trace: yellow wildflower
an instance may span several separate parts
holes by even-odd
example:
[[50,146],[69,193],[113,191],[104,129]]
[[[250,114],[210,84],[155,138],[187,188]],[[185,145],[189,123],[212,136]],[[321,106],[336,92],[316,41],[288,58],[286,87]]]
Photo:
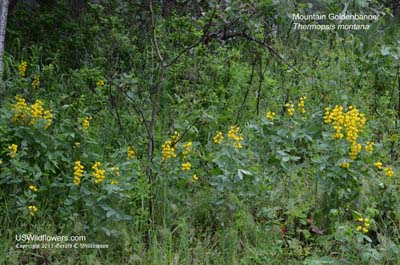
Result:
[[97,86],[101,87],[105,85],[105,81],[103,80],[98,80],[96,83]]
[[178,139],[179,141],[180,135],[177,131],[174,131],[173,137],[172,135],[171,137],[173,144],[177,143]]
[[52,110],[44,110],[43,113],[42,119],[43,117],[46,121],[46,124],[44,128],[47,129],[52,123],[53,117]]
[[287,109],[289,116],[293,116],[295,111],[294,104],[292,103],[286,103],[285,106]]
[[187,142],[183,145],[184,149],[183,154],[182,152],[183,156],[183,159],[186,159],[191,150],[192,142],[190,141],[188,142]]
[[28,208],[29,212],[31,216],[34,216],[37,211],[38,211],[37,207],[33,205],[29,205]]
[[219,130],[213,138],[213,142],[216,144],[221,144],[224,138],[223,133],[220,131]]
[[20,77],[25,77],[27,67],[27,63],[26,61],[22,61],[18,67],[18,72]]
[[392,177],[394,174],[394,172],[392,168],[390,167],[385,167],[384,170],[386,176],[388,177]]
[[365,148],[366,152],[371,153],[373,152],[374,148],[374,142],[366,142],[366,144]]
[[302,114],[305,114],[306,110],[305,109],[305,101],[306,97],[305,96],[301,96],[303,97],[300,97],[299,101],[298,106],[299,109]]
[[266,113],[266,117],[268,120],[273,121],[275,119],[276,113],[275,112],[267,111]]
[[112,180],[111,183],[111,185],[117,185],[120,183],[116,180]]
[[350,163],[348,162],[341,162],[343,163],[339,163],[339,167],[346,169],[349,169],[350,167]]
[[358,225],[356,228],[357,231],[361,231],[362,230],[362,226]]
[[134,147],[128,146],[127,151],[127,155],[128,159],[133,159],[136,155],[136,153],[134,149],[132,148]]
[[165,160],[176,157],[175,151],[175,147],[172,142],[173,141],[167,140],[162,146],[162,159]]
[[33,80],[31,84],[33,89],[37,89],[40,85],[40,77],[39,75],[35,75]]
[[233,140],[235,141],[234,146],[239,149],[242,148],[241,142],[243,139],[243,134],[238,132],[240,131],[240,128],[236,125],[232,125],[234,126],[231,126],[229,131],[228,132],[228,137]]
[[36,119],[41,118],[42,118],[43,113],[44,109],[43,106],[43,102],[40,100],[36,100],[35,103],[30,106],[31,116],[31,118],[30,125],[34,125],[36,121]]
[[31,191],[36,192],[38,191],[38,188],[34,185],[30,185],[29,188]]
[[18,150],[18,145],[14,144],[10,144],[12,145],[8,146],[9,151],[9,155],[11,158],[15,158]]
[[79,186],[81,182],[81,177],[83,176],[84,172],[84,167],[81,163],[80,161],[75,161],[74,170],[74,176],[73,183],[77,186]]
[[85,131],[89,131],[88,130],[90,126],[90,122],[92,118],[90,117],[84,117],[81,122],[82,129],[83,128]]
[[189,162],[184,162],[186,163],[182,163],[182,170],[185,171],[189,171],[191,168],[191,163]]
[[95,178],[95,182],[96,184],[101,183],[104,181],[105,177],[105,170],[101,169],[101,163],[99,162],[95,162],[95,163],[92,167],[93,171],[94,170],[92,174]]
[[364,228],[362,229],[363,233],[368,233],[369,230],[366,228]]
[[375,162],[374,165],[377,169],[382,170],[383,166],[384,165],[380,162]]

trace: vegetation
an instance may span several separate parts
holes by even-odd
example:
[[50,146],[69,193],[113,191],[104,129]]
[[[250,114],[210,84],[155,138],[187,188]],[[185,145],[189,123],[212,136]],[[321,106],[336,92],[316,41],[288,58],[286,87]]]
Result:
[[[269,0],[223,1],[61,1],[11,1],[8,14],[3,79],[0,83],[0,203],[0,262],[7,264],[400,264],[399,130],[400,126],[400,34],[399,1],[275,1]],[[294,30],[291,14],[336,13],[377,14],[379,20],[358,22],[370,25],[369,30]],[[43,235],[47,239],[23,240],[22,235]],[[328,23],[351,23],[334,20]],[[301,23],[323,23],[316,20]]]

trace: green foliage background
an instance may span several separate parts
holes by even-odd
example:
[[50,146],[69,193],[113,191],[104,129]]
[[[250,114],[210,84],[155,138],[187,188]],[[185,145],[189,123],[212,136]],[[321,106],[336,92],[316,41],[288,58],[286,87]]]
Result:
[[[97,4],[54,1],[21,2],[9,13],[6,43],[4,79],[0,83],[0,156],[2,162],[0,166],[0,261],[7,264],[394,264],[400,263],[399,131],[400,107],[400,46],[399,7],[380,1],[276,1],[270,0],[212,1],[101,1]],[[325,107],[357,106],[367,119],[367,124],[358,137],[364,147],[369,140],[375,143],[373,154],[362,151],[354,161],[348,157],[349,145],[345,140],[334,140],[332,126],[323,123]],[[294,31],[291,14],[344,13],[379,14],[379,20],[371,22],[369,31]],[[24,233],[55,235],[86,235],[86,242],[109,244],[109,249],[17,249],[15,235]],[[53,113],[53,123],[46,130],[41,122],[32,126],[12,123],[15,95],[23,97],[29,105],[40,99]],[[173,143],[177,157],[163,160],[162,146],[176,131],[181,134]],[[238,125],[243,136],[242,148],[235,148],[235,142],[227,134],[231,125]],[[99,160],[105,170],[105,182],[95,184],[91,166]],[[81,161],[85,170],[79,185],[73,184],[75,161]],[[373,165],[379,161],[395,170],[390,178]],[[356,230],[361,217],[370,219],[369,231],[365,233]],[[212,139],[219,130],[225,135],[222,144],[216,144]],[[20,75],[18,68],[23,60],[29,63],[24,77]],[[193,142],[190,154],[185,158],[182,153],[186,142]],[[285,103],[295,103],[295,116],[288,115]],[[17,157],[11,158],[8,146],[18,144]],[[301,114],[298,102],[305,95],[305,113]],[[191,170],[183,171],[180,164],[190,160]],[[135,158],[127,159],[128,146],[135,150]],[[91,117],[89,129],[83,128],[82,119]],[[37,89],[31,86],[36,75],[41,79]],[[273,121],[265,116],[267,110],[277,114]],[[348,170],[338,166],[343,161],[352,164]],[[28,205],[35,205],[39,210],[31,215]],[[37,192],[28,189],[31,184],[37,186]]]

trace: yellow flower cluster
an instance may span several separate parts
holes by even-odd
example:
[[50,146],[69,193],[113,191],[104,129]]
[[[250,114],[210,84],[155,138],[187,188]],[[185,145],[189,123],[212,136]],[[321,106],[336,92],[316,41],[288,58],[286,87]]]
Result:
[[379,162],[375,162],[374,165],[378,170],[383,170],[385,174],[385,176],[390,177],[394,176],[394,172],[393,168],[389,166],[385,167],[383,167],[383,163],[378,161]]
[[219,130],[213,138],[213,142],[216,144],[221,144],[224,138],[223,133],[220,131]]
[[267,112],[266,113],[266,118],[271,121],[273,121],[275,119],[276,113],[274,112],[269,111]]
[[13,113],[12,120],[14,124],[18,123],[26,125],[34,125],[38,119],[42,119],[46,120],[46,124],[44,127],[46,130],[52,123],[53,115],[50,109],[46,110],[43,106],[43,102],[40,100],[36,100],[35,103],[29,106],[26,102],[25,99],[19,96],[15,96],[16,103],[11,106]]
[[20,77],[25,77],[27,67],[27,63],[26,61],[22,61],[18,67],[18,72]]
[[301,96],[303,97],[300,97],[298,105],[299,111],[303,114],[305,114],[306,110],[305,109],[305,101],[306,97],[305,96]]
[[294,104],[292,103],[286,103],[285,106],[287,109],[287,113],[288,111],[289,116],[293,116],[295,111]]
[[390,167],[385,167],[384,170],[386,176],[388,177],[392,177],[394,174],[394,172],[392,168]]
[[83,128],[85,131],[89,131],[88,130],[90,126],[90,122],[92,118],[90,117],[84,117],[81,122],[82,129]]
[[371,153],[373,152],[374,148],[374,142],[366,142],[366,144],[365,148],[366,152]]
[[12,144],[8,146],[9,151],[9,155],[11,158],[15,158],[18,150],[18,145],[14,144]]
[[[343,129],[345,129],[346,136],[346,140],[351,144],[349,155],[351,159],[355,160],[359,152],[361,152],[362,148],[361,144],[357,143],[358,138],[360,133],[361,133],[366,122],[365,114],[359,112],[357,108],[350,105],[347,112],[344,112],[344,107],[336,105],[332,111],[329,107],[325,109],[324,122],[328,124],[332,123],[335,130],[334,139],[339,139],[344,138]],[[373,150],[373,142],[372,144],[372,148]],[[370,143],[369,148],[371,147]]]
[[343,111],[343,107],[341,106],[335,106],[335,108],[331,111],[330,107],[325,108],[324,122],[328,124],[332,123],[335,130],[334,137],[334,139],[340,139],[344,137],[343,132],[342,134],[344,119],[345,117]]
[[191,168],[191,163],[189,162],[184,162],[186,163],[182,163],[182,170],[185,171],[189,171]]
[[191,150],[192,142],[190,141],[188,142],[187,142],[183,145],[184,149],[182,153],[183,155],[183,159],[186,159],[189,154]]
[[29,212],[31,216],[34,216],[35,214],[38,210],[38,208],[37,207],[33,205],[29,205],[28,208]]
[[29,188],[31,191],[36,192],[38,191],[38,188],[34,185],[30,185]]
[[32,83],[31,84],[33,89],[37,89],[40,85],[40,77],[39,75],[35,75],[33,81],[32,79]]
[[193,182],[194,182],[198,181],[199,177],[195,174],[193,174],[192,178]]
[[363,218],[361,217],[356,220],[359,222],[359,225],[357,225],[356,230],[358,231],[362,231],[364,233],[368,233],[369,230],[368,229],[370,226],[369,219],[367,218]]
[[80,161],[75,161],[74,170],[74,176],[73,183],[77,186],[79,186],[81,182],[81,178],[83,175],[84,171],[84,167],[81,163]]
[[101,183],[104,181],[105,177],[105,170],[100,168],[101,167],[101,163],[99,162],[95,162],[95,163],[92,167],[93,171],[94,170],[92,174],[95,178],[95,182],[96,184]]
[[375,163],[374,164],[374,165],[377,169],[382,170],[383,166],[382,162],[377,162]]
[[343,163],[339,163],[339,167],[346,169],[349,169],[350,167],[350,163],[348,162],[341,162]]
[[101,87],[105,85],[105,81],[103,80],[98,80],[96,83],[97,86]]
[[351,143],[349,155],[352,160],[355,160],[357,157],[358,153],[360,153],[362,149],[362,145],[356,142],[352,142],[354,143]]
[[179,139],[180,137],[180,134],[176,131],[174,131],[174,133],[172,137],[171,138],[171,139],[174,145]]
[[133,159],[136,155],[136,153],[133,147],[129,146],[128,145],[127,151],[127,155],[128,159]]
[[112,180],[111,183],[111,185],[117,185],[120,183],[116,180]]
[[235,141],[234,146],[239,149],[243,148],[242,147],[241,142],[243,139],[243,134],[238,132],[240,131],[240,129],[237,125],[232,125],[234,126],[231,126],[229,131],[228,132],[228,137],[234,141]]
[[176,157],[175,150],[175,146],[171,140],[167,140],[162,146],[162,159],[164,160],[168,160],[168,159]]

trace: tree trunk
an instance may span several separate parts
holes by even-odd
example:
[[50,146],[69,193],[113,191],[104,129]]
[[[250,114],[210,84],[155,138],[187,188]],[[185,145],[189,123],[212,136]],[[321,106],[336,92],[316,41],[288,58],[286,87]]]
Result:
[[0,21],[0,80],[2,80],[3,76],[3,58],[4,48],[4,44],[6,29],[7,17],[9,2],[9,0],[2,0],[1,10]]

